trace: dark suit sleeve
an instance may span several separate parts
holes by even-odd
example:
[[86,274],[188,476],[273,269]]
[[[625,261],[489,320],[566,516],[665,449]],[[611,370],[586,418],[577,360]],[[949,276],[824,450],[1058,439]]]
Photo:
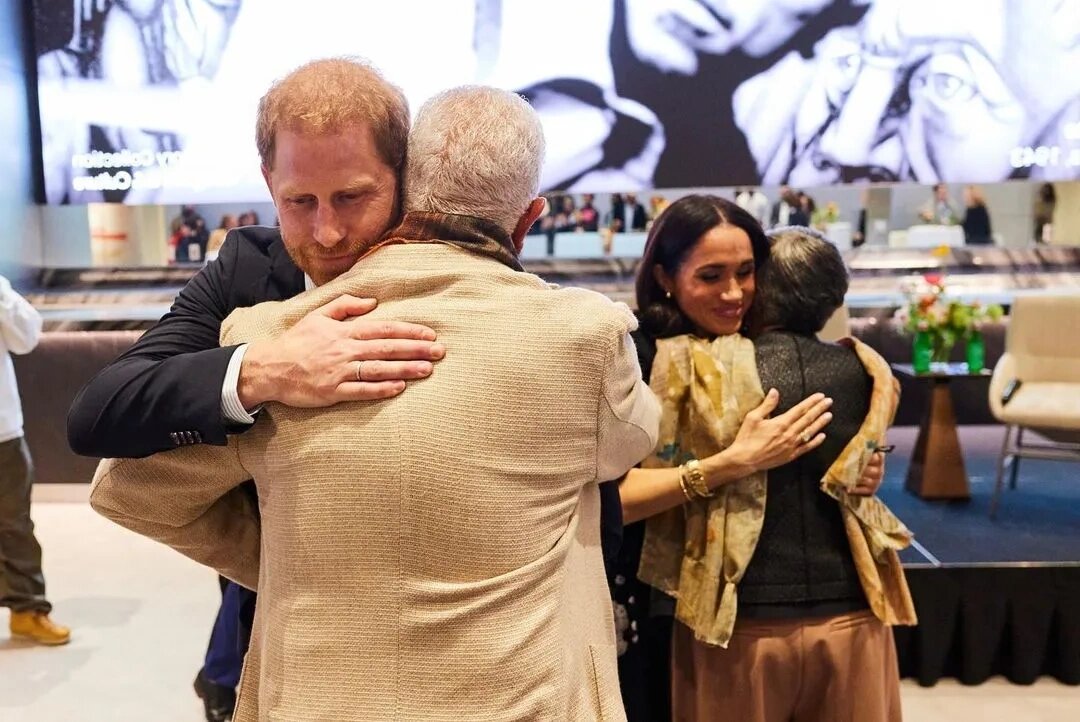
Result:
[[169,312],[129,350],[95,376],[77,395],[69,412],[67,428],[70,447],[78,454],[101,457],[141,457],[178,446],[173,434],[189,433],[192,439],[216,445],[226,444],[226,423],[221,414],[221,391],[229,361],[236,347],[219,347],[220,326],[230,309],[230,287],[238,265],[239,239],[234,236],[223,245],[219,258],[202,269],[180,293]]
[[623,542],[623,518],[618,481],[610,481],[599,484],[601,548],[605,569],[609,576],[612,575]]

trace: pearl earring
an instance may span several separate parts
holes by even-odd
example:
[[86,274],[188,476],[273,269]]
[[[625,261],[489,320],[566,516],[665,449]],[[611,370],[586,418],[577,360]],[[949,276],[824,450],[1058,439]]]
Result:
[[665,298],[669,300],[672,298],[672,294],[670,291],[666,291],[665,294]]

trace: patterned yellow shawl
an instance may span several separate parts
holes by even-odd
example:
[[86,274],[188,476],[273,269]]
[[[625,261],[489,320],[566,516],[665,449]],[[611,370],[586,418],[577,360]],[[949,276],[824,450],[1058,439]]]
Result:
[[[676,617],[693,630],[698,641],[726,647],[731,637],[737,610],[737,587],[758,543],[764,519],[766,496],[766,478],[763,472],[720,487],[716,497],[692,502],[649,519],[639,573],[640,579],[676,598]],[[661,400],[663,411],[657,452],[642,465],[651,468],[676,466],[688,460],[713,455],[732,443],[746,414],[765,398],[757,372],[752,342],[736,334],[707,341],[686,335],[658,341],[650,386]],[[874,382],[869,411],[863,425],[822,479],[821,489],[840,503],[856,567],[871,610],[886,624],[915,624],[915,612],[896,551],[910,544],[911,534],[877,497],[849,496],[893,419],[899,397],[899,387],[887,363],[874,351],[856,340],[845,340],[856,352]]]

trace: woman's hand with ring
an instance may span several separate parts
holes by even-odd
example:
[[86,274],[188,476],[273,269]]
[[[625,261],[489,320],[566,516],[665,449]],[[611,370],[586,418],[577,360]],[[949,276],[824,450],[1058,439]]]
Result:
[[787,463],[821,445],[825,439],[824,429],[833,418],[829,410],[833,400],[820,393],[812,395],[776,418],[768,418],[779,404],[779,393],[773,388],[759,406],[747,414],[729,451],[749,473],[770,469]]

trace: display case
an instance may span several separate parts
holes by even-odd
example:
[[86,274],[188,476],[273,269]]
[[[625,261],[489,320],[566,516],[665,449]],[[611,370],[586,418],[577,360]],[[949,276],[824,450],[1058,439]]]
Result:
[[1080,247],[1042,246],[1023,248],[976,247],[967,246],[940,250],[903,248],[865,247],[843,253],[852,275],[847,302],[855,315],[870,309],[889,309],[901,305],[905,299],[905,288],[929,272],[944,273],[949,295],[967,301],[980,301],[1008,306],[1017,295],[1036,293],[1080,293]]
[[[1009,305],[1017,295],[1039,293],[1080,293],[1080,247],[1042,246],[1019,249],[971,246],[944,250],[904,248],[864,247],[843,252],[852,277],[846,301],[853,316],[884,316],[905,302],[905,289],[928,272],[946,273],[949,294],[964,300]],[[199,271],[199,265],[150,268],[45,269],[40,273],[38,288],[28,294],[52,329],[111,328],[145,328],[166,312],[181,286]],[[634,306],[634,281],[640,261],[639,256],[600,256],[584,257],[523,257],[525,268],[554,283],[587,287]]]

